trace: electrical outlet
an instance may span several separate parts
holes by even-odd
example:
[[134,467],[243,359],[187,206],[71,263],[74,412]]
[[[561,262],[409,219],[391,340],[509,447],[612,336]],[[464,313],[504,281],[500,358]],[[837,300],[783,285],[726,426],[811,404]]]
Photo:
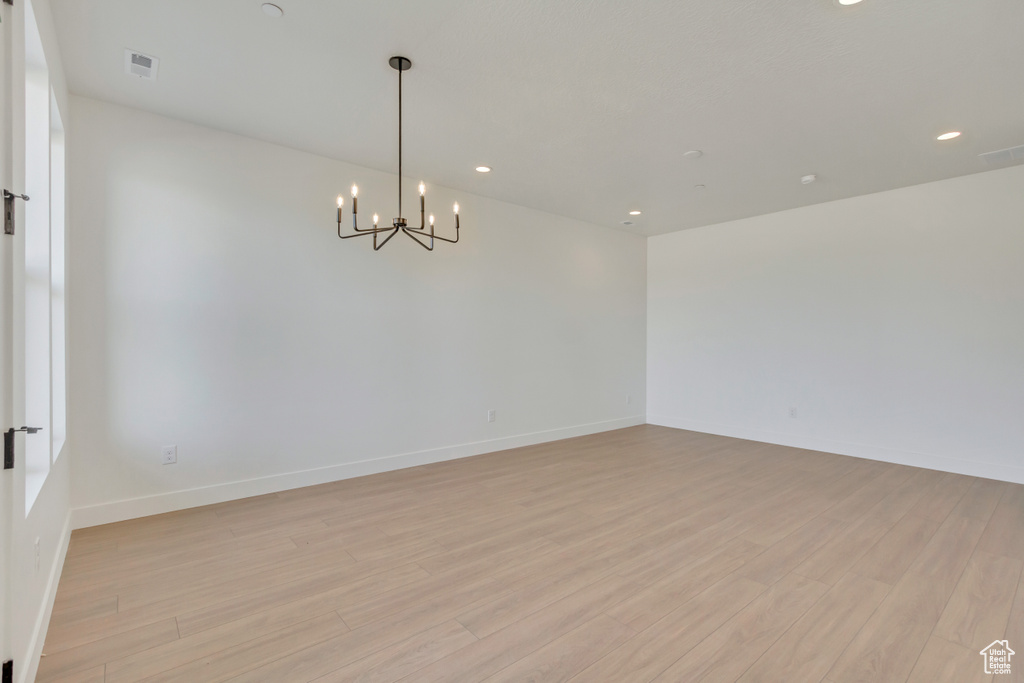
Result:
[[496,411],[492,409],[487,411],[487,423],[491,423],[495,422],[496,418]]
[[172,445],[173,446],[164,446],[161,450],[161,463],[165,465],[177,463],[177,451],[176,446]]
[[789,410],[789,417],[795,419],[798,417],[798,412],[796,407],[790,407]]
[[37,572],[40,568],[40,538],[36,537],[34,544],[34,567]]

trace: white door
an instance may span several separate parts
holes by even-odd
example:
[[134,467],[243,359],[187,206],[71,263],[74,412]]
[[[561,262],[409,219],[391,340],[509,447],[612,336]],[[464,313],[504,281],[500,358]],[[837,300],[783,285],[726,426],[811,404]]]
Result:
[[[36,190],[42,177],[48,184],[32,205],[20,198],[13,200],[14,234],[0,234],[0,431],[19,429],[13,435],[14,467],[0,473],[0,572],[0,659],[5,662],[14,658],[14,679],[19,681],[26,663],[17,661],[23,647],[16,635],[26,630],[14,621],[18,616],[13,606],[19,594],[18,577],[22,575],[13,555],[19,539],[26,534],[28,509],[35,494],[30,495],[33,468],[40,469],[29,454],[49,451],[49,419],[42,421],[29,405],[35,393],[41,395],[40,378],[27,382],[26,367],[50,352],[48,334],[41,349],[41,337],[28,329],[48,321],[49,303],[41,297],[41,278],[49,275],[40,271],[41,235],[46,235],[45,250],[49,250],[48,227],[27,230],[31,211],[48,210],[49,179],[37,170]],[[27,127],[27,105],[31,98],[39,99],[40,79],[29,62],[39,61],[38,30],[26,1],[0,5],[0,143],[0,189],[18,195],[34,193],[27,183],[26,132],[41,128],[38,121]],[[37,418],[31,426],[43,429],[31,435],[21,430],[29,416]],[[29,26],[34,32],[32,46],[27,44]],[[38,149],[31,164],[41,166]],[[6,223],[6,204],[0,222]],[[48,112],[31,117],[38,120]],[[45,471],[34,480],[45,478]],[[40,216],[33,217],[38,227]]]
[[[0,430],[6,430],[13,422],[13,354],[12,343],[13,241],[7,235],[0,235]],[[0,661],[7,663],[12,657],[10,604],[13,588],[11,584],[11,539],[14,514],[14,471],[6,469],[0,473]],[[0,188],[10,188],[13,169],[12,148],[13,144],[11,90],[12,35],[13,13],[10,6],[0,3],[0,98]]]

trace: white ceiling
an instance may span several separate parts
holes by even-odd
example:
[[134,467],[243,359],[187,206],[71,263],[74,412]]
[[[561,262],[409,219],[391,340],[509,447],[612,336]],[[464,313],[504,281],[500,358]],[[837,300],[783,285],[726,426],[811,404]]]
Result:
[[[406,176],[608,226],[656,234],[986,170],[979,153],[1024,144],[1024,3],[1020,0],[868,0],[847,8],[826,0],[275,0],[286,16],[274,20],[261,13],[262,0],[51,0],[71,92],[199,123],[382,170],[397,168],[397,74],[386,63],[394,53],[409,56],[415,64],[404,80]],[[159,79],[151,83],[124,74],[125,47],[159,57]],[[959,139],[939,144],[934,136],[951,129],[965,131]],[[645,211],[629,228],[622,225],[632,207]],[[682,158],[690,148],[705,152],[698,161]],[[817,173],[819,182],[802,186],[800,176]],[[481,163],[495,168],[487,177],[472,170]]]

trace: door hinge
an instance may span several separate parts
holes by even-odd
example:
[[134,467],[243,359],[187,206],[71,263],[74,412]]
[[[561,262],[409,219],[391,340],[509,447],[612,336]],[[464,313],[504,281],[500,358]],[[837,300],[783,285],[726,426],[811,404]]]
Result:
[[13,683],[13,660],[8,660],[3,662],[2,669],[2,683]]
[[21,199],[28,202],[30,198],[24,194],[15,194],[6,189],[3,190],[4,208],[4,233],[7,235],[15,235],[14,199]]
[[41,428],[24,426],[19,429],[9,428],[4,434],[4,469],[13,469],[14,465],[14,453],[15,449],[14,438],[15,433],[23,431],[29,434],[34,434],[40,431]]

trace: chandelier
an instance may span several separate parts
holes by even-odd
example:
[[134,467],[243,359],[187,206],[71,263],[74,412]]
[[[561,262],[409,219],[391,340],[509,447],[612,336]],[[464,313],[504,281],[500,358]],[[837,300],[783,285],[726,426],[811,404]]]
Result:
[[434,250],[434,239],[452,243],[459,242],[459,207],[457,202],[453,206],[455,225],[455,239],[435,235],[434,216],[430,214],[429,221],[425,220],[425,186],[421,181],[419,188],[420,227],[410,227],[407,221],[402,215],[402,72],[411,69],[411,60],[401,56],[392,56],[389,61],[390,66],[398,72],[398,111],[399,115],[398,148],[398,217],[394,218],[390,227],[379,227],[379,215],[373,214],[373,228],[359,228],[357,223],[358,187],[354,184],[351,189],[352,201],[352,226],[354,233],[342,235],[342,223],[344,198],[339,193],[337,201],[338,238],[345,239],[373,235],[374,251],[380,249],[400,231],[408,236],[421,246],[429,251]]

